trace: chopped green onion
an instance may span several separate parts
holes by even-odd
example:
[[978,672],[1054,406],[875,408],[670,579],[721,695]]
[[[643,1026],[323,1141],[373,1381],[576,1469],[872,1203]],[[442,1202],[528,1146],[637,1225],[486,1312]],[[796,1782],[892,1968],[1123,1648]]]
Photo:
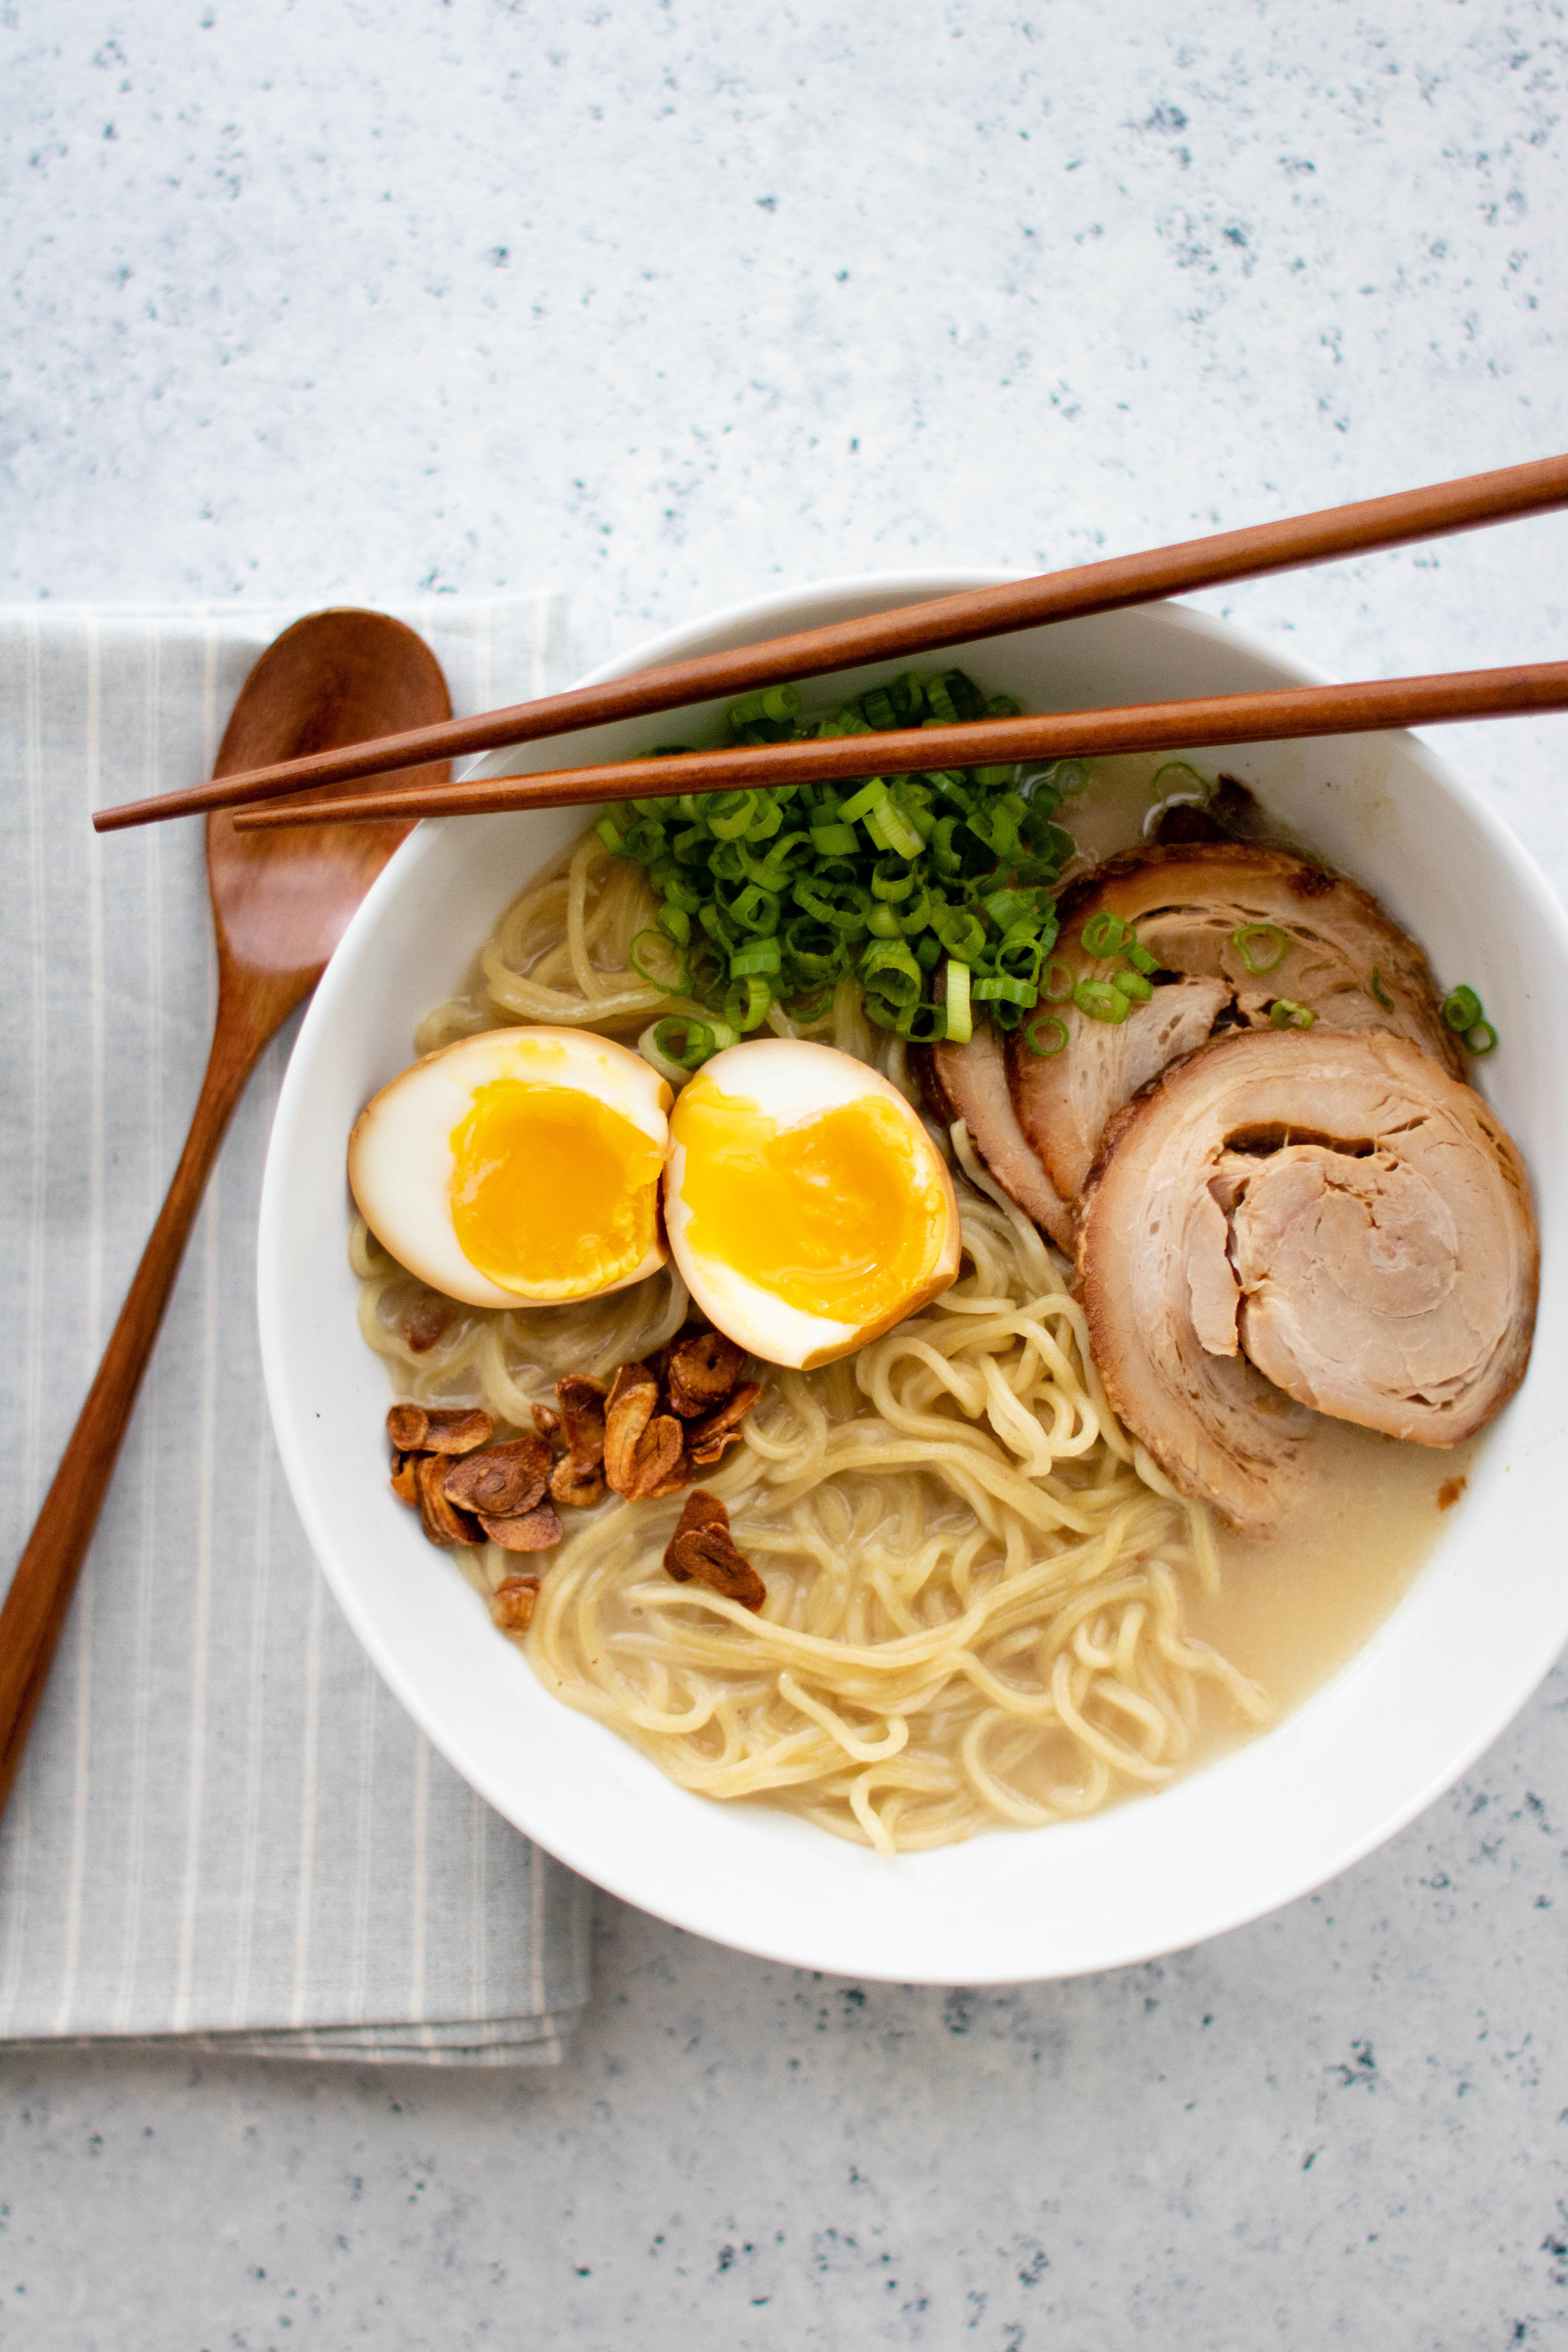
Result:
[[[1053,1058],[1066,1049],[1068,1042],[1068,1032],[1064,1021],[1056,1014],[1040,1014],[1023,1029],[1024,1041],[1030,1053],[1040,1058]],[[1044,1028],[1055,1032],[1055,1041],[1048,1045],[1039,1043],[1039,1034]]]
[[800,861],[798,852],[810,842],[808,834],[797,831],[777,836],[763,857],[755,857],[743,844],[740,852],[742,869],[751,880],[776,893],[783,888],[792,867]]
[[1443,1003],[1442,1011],[1445,1021],[1451,1029],[1461,1034],[1468,1031],[1483,1020],[1483,1007],[1478,993],[1466,984],[1454,990]]
[[[965,821],[966,830],[998,858],[1006,858],[1019,838],[1020,820],[1026,805],[1016,793],[1000,793],[972,809]],[[983,777],[988,772],[981,770],[978,773]],[[1001,771],[1005,778],[1011,771]]]
[[1026,874],[1020,862],[1019,880],[1055,879],[1062,866],[1077,849],[1074,836],[1051,822],[1046,814],[1047,803],[1032,803],[1025,831],[1035,856],[1028,861],[1031,871]]
[[901,902],[894,908],[899,927],[904,936],[912,936],[925,929],[936,910],[928,887],[922,879],[915,896],[908,902]]
[[1130,970],[1110,974],[1110,984],[1123,995],[1140,1002],[1149,1001],[1153,995],[1152,982],[1141,972]]
[[789,957],[794,971],[805,981],[820,980],[837,973],[846,960],[847,945],[842,933],[805,915],[793,919],[781,934],[784,953]]
[[1122,951],[1126,961],[1135,971],[1148,977],[1161,969],[1158,958],[1134,939],[1127,943]]
[[768,793],[759,793],[753,795],[757,804],[742,837],[745,841],[755,843],[769,839],[778,834],[783,823],[783,790]]
[[1293,1000],[1280,998],[1274,1002],[1270,1010],[1270,1024],[1277,1030],[1290,1029],[1307,1030],[1315,1024],[1317,1014],[1313,1010]]
[[898,1034],[910,1043],[926,1045],[940,1042],[947,1036],[946,1014],[942,1007],[927,1002],[917,1002],[900,1010],[894,1025]]
[[1131,999],[1107,982],[1086,979],[1078,982],[1073,992],[1073,1000],[1079,1010],[1089,1017],[1114,1025],[1125,1021],[1131,1010]]
[[1468,1051],[1472,1056],[1479,1056],[1491,1052],[1498,1045],[1498,1033],[1489,1022],[1483,1019],[1472,1026],[1465,1034],[1463,1041]]
[[1374,965],[1372,970],[1371,991],[1375,1000],[1382,1009],[1392,1013],[1395,1009],[1394,1000],[1384,986],[1381,979],[1379,967]]
[[725,1024],[742,1034],[759,1025],[765,1017],[772,1001],[772,992],[766,979],[753,974],[732,980],[725,994],[722,1010]]
[[[1286,933],[1276,924],[1258,923],[1240,926],[1230,933],[1230,944],[1237,951],[1247,972],[1255,977],[1270,973],[1279,966],[1289,950],[1289,941]],[[1262,952],[1255,954],[1252,944],[1256,940],[1264,942]]]
[[[791,1026],[809,1000],[814,1022],[827,1017],[835,986],[854,973],[869,1019],[917,1044],[973,1035],[977,1003],[1002,1030],[1016,1029],[1038,1003],[1042,963],[1058,941],[1052,890],[1074,843],[1051,819],[1064,794],[1086,780],[1082,762],[1034,772],[1021,789],[1013,764],[871,776],[845,797],[837,787],[788,787],[648,797],[609,811],[596,824],[604,850],[643,866],[653,896],[652,929],[633,941],[632,967],[651,985],[692,997],[710,1018],[689,1029],[677,1024],[647,1046],[677,1070],[693,1066],[716,1047],[711,1031],[731,1040],[786,1007]],[[988,698],[963,670],[907,672],[828,718],[802,719],[796,690],[784,685],[742,698],[728,710],[726,740],[748,743],[864,736],[870,759],[877,728],[949,724],[1016,708],[1009,698]],[[1063,1002],[1074,985],[1071,966],[1051,966],[1052,992]]]
[[994,962],[997,970],[1017,979],[1026,979],[1037,991],[1043,953],[1041,942],[1033,933],[1019,928],[1006,936],[994,950]]
[[627,952],[628,964],[648,986],[669,995],[683,995],[689,992],[690,976],[689,963],[684,956],[680,959],[679,970],[674,979],[661,978],[640,960],[637,950],[643,940],[654,941],[666,956],[670,955],[672,943],[663,931],[649,929],[637,933],[630,943]]
[[710,831],[721,841],[736,841],[745,833],[755,814],[755,793],[748,790],[716,793],[710,796],[707,821]]
[[952,909],[934,925],[940,942],[949,954],[973,965],[985,944],[985,932],[983,925],[973,914],[963,909]]
[[[737,1042],[736,1032],[722,1022],[669,1016],[654,1024],[645,1035],[664,1058],[684,1071],[693,1071],[710,1056]],[[674,1036],[679,1032],[682,1037],[680,1050],[675,1050]]]
[[[637,1051],[674,1091],[682,1087],[689,1073],[685,1066],[673,1060],[660,1050],[657,1041],[657,1032],[667,1024],[661,1022],[650,1024],[637,1039]],[[676,1022],[669,1024],[678,1028],[681,1025]]]
[[972,719],[984,714],[985,708],[985,697],[973,679],[964,670],[955,667],[942,674],[941,682],[946,689],[960,720]]
[[927,724],[947,725],[958,723],[958,712],[944,677],[938,676],[925,679],[925,696],[928,713]]
[[733,919],[749,931],[769,933],[776,929],[781,911],[777,895],[753,883],[749,885],[730,903],[729,911]]
[[1085,925],[1080,936],[1083,948],[1092,958],[1100,959],[1121,952],[1134,935],[1131,926],[1110,910],[1102,909]]
[[868,946],[858,967],[867,988],[898,1004],[917,1001],[922,992],[924,974],[906,944],[877,941]]
[[919,855],[922,845],[921,836],[890,797],[885,778],[873,778],[840,807],[840,820],[847,824],[863,821],[871,838],[883,850],[892,850],[910,859]]
[[730,977],[739,979],[753,974],[768,976],[778,973],[782,967],[782,952],[779,940],[774,935],[754,940],[730,960]]
[[914,868],[906,862],[879,857],[872,877],[871,888],[876,898],[897,902],[911,894],[918,878]]
[[[1045,968],[1044,979],[1040,992],[1045,1001],[1051,1003],[1066,1003],[1073,997],[1076,974],[1074,967],[1064,959],[1053,957]],[[1058,981],[1058,973],[1063,976]]]
[[858,822],[875,807],[879,800],[887,796],[886,780],[879,777],[870,779],[858,792],[841,804],[839,814],[841,822],[847,825]]
[[699,921],[708,935],[728,953],[738,951],[742,941],[724,910],[716,900],[711,900],[702,906],[699,913]]
[[811,827],[810,837],[814,848],[822,856],[853,856],[859,847],[858,836],[851,824],[837,822]]
[[1005,887],[985,897],[980,902],[984,913],[1004,933],[1023,917],[1036,917],[1037,909],[1034,893]]
[[856,884],[834,882],[820,885],[809,877],[801,877],[792,884],[792,895],[802,910],[815,919],[840,931],[852,932],[864,929],[870,908],[869,892]]
[[952,848],[953,835],[958,822],[956,818],[949,816],[938,820],[933,829],[930,845],[932,859],[939,873],[946,877],[955,876],[962,868],[962,856]]
[[951,956],[947,961],[945,992],[947,1040],[958,1044],[967,1043],[973,1035],[973,1020],[971,1005],[971,973],[969,965]]
[[1038,991],[1032,982],[1005,974],[988,974],[973,982],[972,995],[976,1002],[1016,1006],[1026,1010],[1032,1009],[1038,1000]]
[[918,856],[923,845],[921,835],[906,814],[889,795],[875,813],[888,848],[907,858]]
[[626,831],[620,855],[646,865],[651,865],[661,857],[665,849],[665,826],[662,821],[640,818]]
[[908,786],[908,780],[902,780],[905,790],[895,790],[891,796],[901,814],[918,836],[922,848],[929,841],[938,821],[926,798],[921,796],[924,788]]
[[752,726],[763,720],[776,724],[793,721],[798,714],[801,702],[799,691],[795,686],[786,683],[769,687],[753,692],[739,699],[728,711],[727,719],[732,729]]

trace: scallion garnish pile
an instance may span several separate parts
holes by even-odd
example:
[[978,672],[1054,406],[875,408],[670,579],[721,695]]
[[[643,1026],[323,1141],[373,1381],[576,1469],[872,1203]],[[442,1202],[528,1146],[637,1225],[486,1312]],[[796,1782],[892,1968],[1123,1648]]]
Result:
[[[1068,1046],[1067,1023],[1047,1008],[1070,1003],[1089,1020],[1118,1024],[1152,994],[1157,961],[1122,919],[1102,910],[1085,925],[1079,944],[1101,969],[1083,977],[1052,957],[1058,927],[1053,892],[1075,843],[1053,820],[1063,801],[1089,781],[1085,763],[1068,759],[1031,772],[998,766],[877,776],[852,790],[792,786],[636,800],[595,827],[609,852],[644,866],[659,903],[655,926],[632,940],[630,963],[650,988],[705,1009],[659,1021],[643,1041],[657,1061],[688,1072],[764,1024],[775,1004],[805,1029],[826,1018],[841,980],[856,976],[869,1021],[915,1044],[967,1043],[982,1013],[1047,1059]],[[729,745],[838,738],[1018,714],[1021,705],[1005,694],[988,698],[964,671],[908,672],[826,718],[802,719],[799,690],[786,684],[747,695],[728,709],[724,740]],[[1283,961],[1289,941],[1277,924],[1242,924],[1230,938],[1249,974],[1268,974]],[[1447,996],[1442,1013],[1473,1055],[1491,1051],[1498,1035],[1468,985]],[[1272,1026],[1309,1029],[1318,1017],[1309,1006],[1281,997],[1268,1009]],[[1160,770],[1152,792],[1179,770],[1205,799],[1212,789],[1184,761]],[[1370,989],[1384,1011],[1394,1005],[1374,967]],[[647,754],[651,760],[690,748],[666,744]]]
[[[1082,763],[1068,760],[1017,781],[1012,765],[879,776],[843,794],[832,788],[783,787],[635,801],[596,827],[610,852],[644,866],[659,903],[656,927],[632,941],[631,963],[650,987],[704,1006],[708,1018],[672,1017],[657,1024],[652,1043],[663,1057],[687,1070],[763,1024],[775,1003],[803,1027],[826,1017],[839,981],[853,972],[861,982],[868,1018],[915,1044],[968,1040],[977,1007],[1011,1030],[1036,1010],[1058,926],[1051,889],[1075,845],[1052,820],[1062,800],[1088,780]],[[986,697],[963,671],[905,674],[825,719],[801,720],[799,691],[786,685],[747,695],[726,713],[726,742],[739,744],[849,736],[1016,714],[1022,707],[1010,696]]]

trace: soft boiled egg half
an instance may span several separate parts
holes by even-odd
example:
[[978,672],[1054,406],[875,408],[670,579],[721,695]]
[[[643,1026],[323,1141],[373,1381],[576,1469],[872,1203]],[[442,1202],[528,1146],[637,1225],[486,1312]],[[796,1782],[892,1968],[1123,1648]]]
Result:
[[683,1087],[673,1111],[664,1204],[670,1248],[696,1304],[720,1330],[764,1361],[806,1369],[841,1357],[892,1327],[952,1284],[960,1263],[960,1223],[949,1172],[917,1113],[888,1080],[845,1053],[805,1040],[763,1039],[738,1044],[716,1055]]
[[460,1041],[416,1063],[383,1089],[361,1114],[349,1140],[348,1174],[354,1199],[376,1238],[411,1274],[454,1299],[486,1308],[584,1300],[622,1288],[658,1270],[668,1257],[660,1229],[658,1186],[668,1148],[670,1087],[639,1055],[598,1035],[543,1026],[503,1029]]

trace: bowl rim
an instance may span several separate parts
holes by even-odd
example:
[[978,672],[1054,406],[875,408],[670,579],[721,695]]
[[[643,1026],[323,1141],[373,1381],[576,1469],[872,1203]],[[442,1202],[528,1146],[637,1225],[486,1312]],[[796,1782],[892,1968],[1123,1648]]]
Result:
[[[1201,1928],[1176,1936],[1156,1929],[1102,1956],[1031,1974],[1012,1965],[987,1969],[982,1958],[958,1975],[824,1953],[821,1937],[755,1936],[738,1924],[720,1924],[710,1902],[662,1892],[637,1871],[611,1867],[581,1841],[535,1819],[449,1724],[434,1725],[419,1689],[339,1561],[289,1411],[289,1361],[278,1279],[290,1133],[306,1106],[312,1048],[332,1020],[339,990],[359,948],[433,845],[440,822],[416,826],[366,894],[306,1010],[280,1089],[263,1179],[258,1246],[258,1304],[265,1384],[286,1478],[317,1562],[353,1632],[394,1696],[447,1759],[501,1815],[562,1861],[616,1895],[691,1933],[788,1965],[889,1981],[990,1983],[1036,1981],[1147,1961],[1256,1920],[1324,1885],[1393,1837],[1455,1782],[1500,1735],[1545,1676],[1568,1634],[1568,1588],[1556,1622],[1522,1648],[1517,1673],[1439,1764],[1339,1843],[1327,1865],[1315,1856],[1206,1916]],[[578,681],[592,685],[707,649],[736,631],[742,642],[780,632],[805,606],[869,595],[890,605],[1007,581],[1017,575],[994,568],[932,566],[816,579],[732,604],[640,641]],[[1409,730],[1391,731],[1392,740],[1438,765],[1444,788],[1459,803],[1568,958],[1568,921],[1543,877],[1501,817],[1472,786]],[[1180,632],[1241,653],[1302,684],[1326,682],[1328,674],[1258,633],[1169,599],[1151,606]],[[1161,1793],[1161,1807],[1173,1815],[1183,1797],[1231,1760],[1200,1768]],[[1051,1824],[1047,1834],[1058,1840],[1115,1820],[1127,1808],[1113,1808],[1085,1822]],[[503,773],[516,753],[504,750],[475,759],[464,773]],[[972,1843],[900,1861],[918,1864],[973,1851]],[[1268,1736],[1278,1737],[1310,1711],[1320,1690],[1300,1705]],[[1354,1671],[1368,1643],[1321,1689]],[[1017,1831],[1008,1838],[1039,1838],[1041,1831]]]

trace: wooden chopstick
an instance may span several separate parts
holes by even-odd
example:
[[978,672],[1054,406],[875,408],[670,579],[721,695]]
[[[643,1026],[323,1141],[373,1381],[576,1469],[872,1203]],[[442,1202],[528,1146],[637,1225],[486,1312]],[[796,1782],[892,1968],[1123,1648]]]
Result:
[[104,833],[184,814],[227,807],[532,740],[874,662],[891,660],[1059,620],[1121,608],[1234,581],[1397,546],[1568,505],[1568,456],[1558,457],[978,591],[971,591],[705,656],[487,714],[300,759],[96,812],[93,825]]
[[310,803],[278,803],[237,814],[234,824],[244,831],[374,818],[402,819],[596,803],[760,786],[819,784],[880,774],[1318,736],[1568,709],[1568,661],[1458,674],[1281,689],[1106,709],[1040,714],[833,739],[714,750],[582,768],[357,794]]

